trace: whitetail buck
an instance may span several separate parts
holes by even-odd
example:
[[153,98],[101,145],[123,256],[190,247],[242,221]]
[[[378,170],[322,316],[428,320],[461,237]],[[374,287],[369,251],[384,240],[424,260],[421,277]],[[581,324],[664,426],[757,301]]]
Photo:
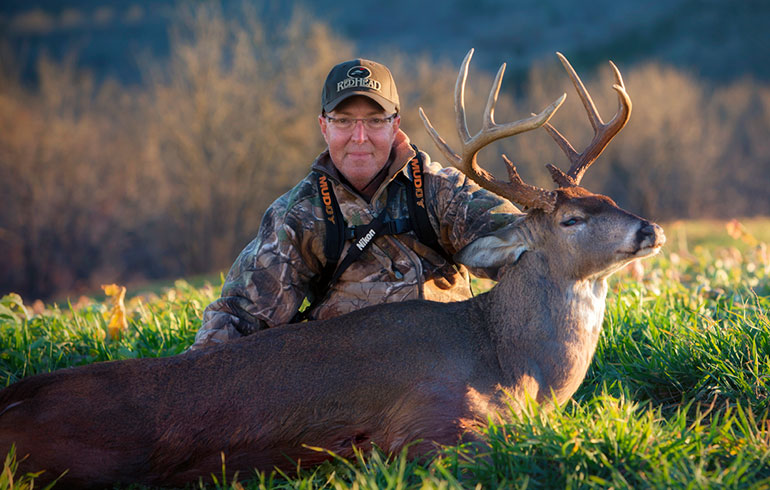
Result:
[[220,452],[225,453],[228,470],[266,469],[316,464],[329,456],[304,446],[320,446],[350,458],[354,447],[370,448],[373,443],[388,452],[397,452],[410,443],[413,456],[430,452],[437,443],[450,445],[474,434],[474,428],[529,396],[540,403],[565,402],[584,379],[599,336],[607,292],[606,277],[628,262],[657,253],[665,240],[660,227],[618,208],[612,200],[578,186],[581,176],[628,119],[631,104],[615,65],[620,110],[609,124],[603,125],[586,90],[565,59],[561,57],[588,111],[596,136],[580,155],[552,127],[546,126],[573,163],[567,174],[550,167],[559,189],[549,191],[524,184],[509,162],[510,182],[500,182],[476,165],[476,153],[491,141],[545,125],[565,96],[538,115],[502,126],[494,123],[493,113],[504,65],[498,75],[487,104],[483,129],[471,139],[465,123],[463,93],[471,51],[463,63],[456,89],[456,113],[463,149],[456,155],[425,120],[425,124],[451,163],[482,185],[529,210],[516,227],[476,241],[459,253],[459,260],[473,266],[504,266],[500,282],[489,292],[463,302],[445,304],[419,300],[371,307],[335,319],[266,330],[224,345],[172,357],[100,363],[28,377],[0,392],[0,451],[4,454],[14,442],[19,455],[29,455],[23,470],[46,470],[50,478],[68,470],[61,485],[102,487],[116,481],[176,486],[221,472]]

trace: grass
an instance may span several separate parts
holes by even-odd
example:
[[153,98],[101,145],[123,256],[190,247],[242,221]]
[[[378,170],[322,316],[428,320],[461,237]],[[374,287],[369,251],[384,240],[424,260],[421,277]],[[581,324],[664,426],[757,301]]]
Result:
[[725,221],[703,219],[699,220],[677,221],[663,225],[669,240],[668,249],[673,251],[692,250],[700,247],[710,249],[731,247],[743,251],[748,250],[758,242],[765,243],[770,243],[770,219],[759,217]]
[[[684,224],[674,228],[673,239],[661,255],[644,263],[644,274],[621,272],[612,281],[603,330],[592,365],[583,384],[571,401],[547,414],[534,407],[504,422],[491,420],[485,434],[490,449],[482,458],[470,446],[450,447],[432,461],[410,461],[402,454],[388,457],[376,451],[291,474],[243,474],[241,483],[228,481],[222,474],[208,488],[374,489],[547,488],[770,488],[770,251],[749,226],[725,243],[721,224],[698,239],[691,230],[705,230],[703,223]],[[107,304],[100,302],[48,308],[34,314],[13,295],[0,300],[0,387],[32,374],[95,361],[178,354],[192,342],[203,308],[218,295],[214,288],[177,281],[174,285],[127,300],[128,330],[118,339],[108,339]],[[35,477],[15,474],[15,456],[9,453],[0,480],[0,488],[29,488]],[[677,242],[684,232],[687,246]],[[15,485],[8,485],[8,476],[15,478]]]

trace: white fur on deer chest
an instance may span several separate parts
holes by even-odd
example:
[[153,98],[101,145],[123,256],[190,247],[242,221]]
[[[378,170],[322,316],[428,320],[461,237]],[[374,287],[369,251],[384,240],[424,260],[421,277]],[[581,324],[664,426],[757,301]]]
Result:
[[580,332],[575,332],[583,335],[588,334],[591,339],[595,338],[598,334],[601,328],[605,309],[606,287],[600,280],[595,283],[587,281],[574,283],[567,289],[566,293],[570,319]]

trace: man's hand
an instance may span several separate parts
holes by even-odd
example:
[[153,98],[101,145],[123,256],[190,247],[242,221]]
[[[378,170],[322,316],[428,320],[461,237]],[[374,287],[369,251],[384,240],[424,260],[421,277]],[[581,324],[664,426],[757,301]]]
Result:
[[270,327],[262,320],[253,315],[242,307],[239,303],[238,298],[229,298],[225,300],[228,307],[233,314],[229,315],[232,319],[231,323],[238,332],[243,336],[250,335],[260,330],[268,328]]

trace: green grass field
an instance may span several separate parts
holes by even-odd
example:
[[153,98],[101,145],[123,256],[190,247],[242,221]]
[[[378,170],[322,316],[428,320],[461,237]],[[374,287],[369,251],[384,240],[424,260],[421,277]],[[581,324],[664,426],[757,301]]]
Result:
[[[365,454],[357,460],[323,464],[314,470],[290,474],[242,475],[241,483],[225,482],[220,474],[210,488],[366,489],[371,488],[770,488],[770,279],[769,220],[749,220],[728,232],[723,223],[678,223],[665,226],[670,241],[660,256],[644,262],[644,271],[624,271],[614,276],[598,350],[584,383],[570,402],[546,414],[535,407],[505,423],[490,423],[487,432],[491,452],[484,458],[473,458],[466,447],[451,447],[429,463],[409,461],[402,455]],[[179,354],[191,344],[204,307],[218,295],[218,286],[195,287],[182,280],[158,292],[135,295],[126,301],[129,330],[118,340],[107,340],[107,304],[97,301],[64,307],[30,308],[12,294],[0,300],[0,388],[32,374],[104,360]],[[33,477],[15,472],[15,455],[8,455],[0,480],[0,488],[31,488]]]

